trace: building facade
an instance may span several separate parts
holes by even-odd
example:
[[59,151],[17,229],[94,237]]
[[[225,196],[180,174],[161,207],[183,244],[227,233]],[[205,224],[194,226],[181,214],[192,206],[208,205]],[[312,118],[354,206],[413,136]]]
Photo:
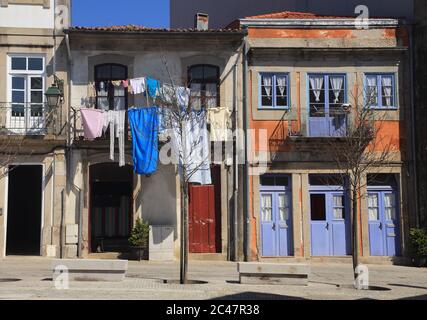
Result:
[[[364,108],[368,87],[374,87],[375,102],[368,104],[377,120],[374,125],[379,127],[374,148],[379,154],[387,145],[391,157],[379,167],[371,167],[364,176],[359,201],[359,241],[362,259],[369,262],[383,260],[394,261],[408,253],[408,230],[415,222],[413,193],[415,176],[412,165],[410,133],[411,123],[411,105],[409,31],[393,19],[371,19],[369,29],[357,29],[352,19],[329,16],[325,17],[308,14],[283,12],[240,19],[240,27],[248,30],[247,42],[247,106],[250,128],[258,132],[265,129],[269,143],[262,145],[258,136],[250,142],[255,154],[268,153],[266,172],[252,175],[249,180],[247,209],[251,223],[248,238],[250,242],[250,258],[255,260],[300,259],[315,259],[319,257],[350,257],[352,252],[351,215],[348,191],[334,153],[339,147],[340,137],[345,137],[357,120],[357,108]],[[351,107],[347,114],[338,111],[342,106]]]
[[427,50],[426,40],[427,34],[427,4],[423,1],[415,1],[415,25],[413,33],[414,37],[415,63],[414,69],[415,69],[415,111],[416,127],[417,140],[416,138],[417,150],[418,189],[419,209],[419,225],[427,226],[427,201],[425,196],[427,192],[427,173],[425,164],[427,157],[427,133],[423,125],[425,118],[425,111],[427,107],[426,84],[425,80],[427,76],[427,67],[425,61]]
[[63,92],[67,92],[67,80],[68,58],[62,29],[68,27],[68,19],[62,20],[61,24],[55,24],[55,10],[63,9],[69,6],[69,1],[37,0],[31,1],[8,0],[0,2],[0,110],[1,150],[0,161],[2,168],[0,184],[1,195],[0,200],[0,256],[11,255],[59,255],[61,228],[61,193],[65,187],[65,158],[67,134],[65,129],[68,94],[63,95],[62,103],[55,106],[48,105],[45,95],[46,90],[58,79],[63,80]]
[[[170,24],[171,28],[188,28],[193,26],[194,20],[194,16],[198,13],[207,13],[210,17],[210,28],[219,28],[227,26],[232,21],[247,16],[251,16],[285,11],[300,12],[306,12],[324,15],[349,16],[352,17],[356,15],[355,10],[357,6],[364,5],[368,7],[370,17],[379,17],[402,18],[412,19],[414,12],[414,7],[413,0],[407,0],[403,1],[397,0],[370,0],[361,2],[357,0],[306,0],[302,1],[290,0],[266,0],[262,1],[252,0],[237,0],[233,1],[219,0],[214,1],[210,0],[205,1],[185,0],[170,0]],[[223,10],[226,6],[227,10]]]

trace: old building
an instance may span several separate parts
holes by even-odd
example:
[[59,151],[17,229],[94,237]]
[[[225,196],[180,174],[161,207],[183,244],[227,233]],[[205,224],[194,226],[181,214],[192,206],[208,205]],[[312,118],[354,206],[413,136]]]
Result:
[[[67,16],[55,25],[55,9],[65,13],[70,1],[36,0],[29,1],[11,0],[1,0],[0,5],[0,161],[2,171],[0,177],[0,257],[7,255],[60,255],[61,235],[61,222],[64,206],[60,196],[65,194],[66,164],[65,154],[67,137],[66,125],[66,116],[68,108],[67,80],[68,57],[62,29],[69,26]],[[62,102],[49,101],[44,94],[54,82],[60,87],[63,93]]]
[[[366,0],[364,1],[354,0],[265,0],[261,1],[257,0],[236,0],[232,1],[222,0],[207,0],[203,1],[185,0],[170,0],[170,26],[173,28],[187,28],[192,26],[194,22],[194,16],[198,13],[207,13],[210,17],[210,24],[212,28],[218,28],[226,26],[229,22],[242,17],[285,11],[300,12],[306,12],[326,15],[355,16],[355,10],[357,6],[363,5],[368,7],[370,17],[376,17],[403,18],[412,19],[414,12],[414,7],[413,0]],[[228,10],[224,10],[225,6]]]
[[[98,89],[101,82],[115,81],[151,77],[164,83],[193,88],[193,94],[198,90],[210,93],[209,105],[227,107],[231,113],[237,108],[237,64],[244,31],[236,30],[167,30],[129,26],[98,28],[73,27],[66,31],[70,41],[71,57],[70,79],[71,83],[71,103],[70,107],[71,145],[69,168],[70,172],[69,181],[70,185],[66,221],[82,231],[82,256],[100,252],[120,252],[127,248],[130,229],[136,217],[141,217],[154,226],[162,226],[170,228],[155,241],[159,244],[172,237],[175,257],[179,257],[180,207],[181,197],[176,165],[161,163],[158,171],[148,177],[134,174],[133,169],[131,139],[126,139],[126,167],[119,168],[119,163],[110,160],[110,141],[108,132],[104,140],[87,141],[83,136],[80,108],[100,108],[122,104],[123,109],[150,107],[155,102],[142,94],[131,94],[128,89],[120,88],[109,98]],[[228,259],[230,251],[231,204],[233,195],[233,166],[220,162],[212,166],[212,186],[191,186],[190,191],[190,248],[191,258],[201,258]],[[68,246],[76,248],[77,241]],[[117,217],[110,222],[110,215]]]
[[426,86],[427,70],[426,60],[427,54],[427,2],[418,0],[415,3],[415,26],[413,30],[414,40],[415,62],[415,84],[414,88],[415,92],[415,109],[416,129],[417,137],[416,141],[417,145],[416,150],[417,150],[418,190],[420,225],[427,226],[427,200],[425,195],[427,194],[427,170],[425,164],[427,160],[427,131],[424,125],[426,119],[427,97],[427,90]]
[[[244,106],[247,111],[249,130],[267,130],[268,144],[262,144],[261,133],[251,143],[254,153],[268,153],[266,172],[249,176],[245,211],[249,212],[250,229],[246,234],[247,255],[249,259],[293,258],[344,257],[351,255],[351,215],[345,183],[335,177],[341,172],[332,155],[331,142],[339,143],[340,137],[345,137],[356,118],[355,111],[364,101],[368,87],[374,87],[375,101],[368,104],[379,120],[375,124],[381,127],[377,136],[393,145],[391,157],[387,162],[367,173],[361,193],[359,219],[359,239],[363,261],[394,261],[396,256],[405,256],[408,252],[407,238],[409,227],[415,223],[413,194],[414,190],[410,131],[412,118],[410,101],[409,35],[396,19],[370,19],[368,29],[356,27],[354,19],[300,13],[284,12],[241,19],[233,24],[247,30],[247,70]],[[351,107],[348,113],[338,112],[344,106]],[[250,169],[256,169],[259,165],[255,162]]]

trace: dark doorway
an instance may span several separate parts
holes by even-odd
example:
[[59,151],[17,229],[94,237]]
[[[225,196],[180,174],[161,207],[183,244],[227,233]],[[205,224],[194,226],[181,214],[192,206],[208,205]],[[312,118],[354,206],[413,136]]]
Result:
[[8,196],[7,223],[7,232],[6,255],[40,255],[41,239],[42,201],[42,187],[43,167],[40,165],[24,165],[22,166],[13,166],[9,167]]
[[110,164],[108,163],[91,166],[90,171],[90,203],[90,219],[91,253],[102,252],[126,252],[128,249],[128,240],[132,225],[132,211],[133,169],[129,166],[121,168],[116,164]]

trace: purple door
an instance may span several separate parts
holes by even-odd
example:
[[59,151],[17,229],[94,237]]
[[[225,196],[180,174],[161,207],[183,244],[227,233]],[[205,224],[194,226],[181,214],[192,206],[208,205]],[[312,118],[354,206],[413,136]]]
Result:
[[311,250],[312,256],[345,256],[349,254],[350,250],[348,217],[346,206],[346,198],[343,192],[327,191],[314,191],[310,193],[311,217]]
[[370,190],[368,196],[369,231],[370,243],[370,252],[371,256],[398,256],[400,253],[400,243],[397,202],[397,193],[393,190]]
[[282,191],[270,191],[261,191],[261,232],[262,256],[267,257],[272,257],[289,256],[293,255],[292,244],[292,232],[291,209],[291,199],[290,192]]

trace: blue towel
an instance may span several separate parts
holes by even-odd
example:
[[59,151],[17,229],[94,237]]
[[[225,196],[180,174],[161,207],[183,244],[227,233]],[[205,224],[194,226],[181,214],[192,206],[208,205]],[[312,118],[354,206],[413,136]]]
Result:
[[152,107],[148,108],[129,109],[128,115],[131,128],[133,144],[133,151],[134,171],[138,174],[149,175],[153,173],[157,170],[158,166],[159,151],[158,150],[158,120],[157,107]]
[[157,80],[147,77],[146,80],[147,92],[149,96],[153,98],[157,97],[160,86],[160,82]]

